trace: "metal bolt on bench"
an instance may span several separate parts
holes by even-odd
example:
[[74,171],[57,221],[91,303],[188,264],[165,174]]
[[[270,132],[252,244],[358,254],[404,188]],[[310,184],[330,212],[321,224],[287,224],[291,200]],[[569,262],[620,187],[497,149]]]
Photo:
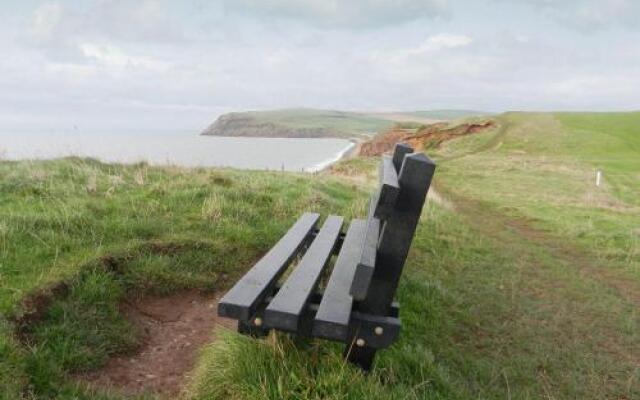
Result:
[[[265,335],[272,329],[295,333],[302,336],[328,339],[346,343],[345,358],[365,370],[370,370],[377,350],[388,347],[397,340],[400,330],[399,307],[394,298],[398,284],[435,169],[435,164],[424,154],[415,152],[406,144],[397,144],[392,157],[384,156],[380,167],[380,186],[373,194],[367,219],[353,219],[345,234],[341,233],[344,218],[337,216],[328,216],[320,230],[316,228],[320,215],[315,213],[305,213],[268,253],[249,270],[219,302],[218,311],[219,316],[238,319],[238,332],[258,337]],[[334,253],[337,258],[325,288],[318,288],[320,279]],[[299,255],[300,261],[281,286],[277,281]]]

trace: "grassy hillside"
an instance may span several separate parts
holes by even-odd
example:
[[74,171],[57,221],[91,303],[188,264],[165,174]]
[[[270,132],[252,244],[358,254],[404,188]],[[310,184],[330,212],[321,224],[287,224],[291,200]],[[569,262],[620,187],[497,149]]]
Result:
[[325,110],[301,109],[286,109],[282,110],[241,112],[226,114],[221,117],[202,133],[206,135],[229,136],[293,137],[328,137],[349,138],[370,136],[393,125],[392,121],[359,113]]
[[[510,113],[498,118],[499,126],[495,130],[448,143],[440,152],[442,158],[447,160],[439,172],[443,182],[442,187],[459,197],[481,202],[486,206],[524,221],[529,226],[542,230],[550,230],[564,240],[574,241],[586,249],[596,252],[597,263],[603,263],[607,269],[616,265],[639,278],[640,201],[640,113],[576,113],[542,114]],[[598,169],[603,171],[603,183],[601,187],[595,187],[595,174]]]
[[[400,341],[379,355],[374,372],[366,376],[340,360],[341,348],[328,342],[297,340],[281,333],[259,342],[227,332],[205,349],[181,399],[505,399],[591,399],[640,397],[640,294],[638,186],[640,168],[637,157],[639,114],[514,114],[499,116],[496,129],[448,142],[430,154],[438,159],[434,195],[425,210],[399,290],[403,328]],[[76,382],[73,373],[103,366],[109,355],[134,350],[141,336],[120,313],[118,302],[141,293],[170,293],[183,288],[222,291],[268,249],[304,209],[350,217],[365,215],[368,195],[376,180],[376,159],[357,158],[340,164],[322,175],[109,165],[80,159],[30,163],[0,163],[0,395],[7,399],[120,399],[118,392],[90,389]],[[594,188],[594,168],[604,169],[605,185]]]

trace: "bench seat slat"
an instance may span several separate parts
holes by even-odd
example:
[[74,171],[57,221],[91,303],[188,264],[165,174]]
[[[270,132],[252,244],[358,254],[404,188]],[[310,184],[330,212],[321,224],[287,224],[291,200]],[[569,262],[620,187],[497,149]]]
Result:
[[265,310],[264,319],[265,326],[288,331],[297,331],[303,310],[319,280],[323,270],[327,265],[332,254],[343,224],[343,217],[329,216],[299,264],[291,274]]
[[304,213],[292,227],[268,253],[261,259],[235,285],[219,302],[217,313],[221,316],[247,321],[251,318],[259,304],[268,293],[269,288],[273,285],[282,273],[305,244],[310,233],[316,225],[320,215],[316,213]]
[[367,222],[361,219],[356,219],[351,222],[342,247],[329,280],[316,315],[313,328],[313,336],[337,340],[346,340],[349,333],[349,326],[353,300],[349,293],[349,289],[358,263],[361,256],[366,234]]

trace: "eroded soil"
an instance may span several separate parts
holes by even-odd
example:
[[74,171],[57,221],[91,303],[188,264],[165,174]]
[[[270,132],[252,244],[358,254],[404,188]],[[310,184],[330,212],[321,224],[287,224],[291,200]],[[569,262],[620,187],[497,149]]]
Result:
[[437,148],[443,143],[447,141],[457,139],[464,136],[480,133],[496,127],[496,122],[492,120],[476,123],[463,123],[453,126],[443,122],[426,125],[418,129],[406,129],[398,127],[392,128],[383,134],[376,136],[369,141],[362,144],[360,148],[360,155],[369,157],[376,156],[392,151],[396,143],[401,142],[406,142],[415,149]]
[[133,354],[116,356],[110,359],[104,368],[83,375],[78,378],[91,385],[127,394],[154,393],[166,398],[177,394],[188,379],[189,373],[193,368],[200,348],[215,339],[216,328],[221,327],[235,329],[235,321],[217,317],[217,297],[213,294],[204,294],[197,291],[187,291],[169,296],[148,296],[132,301],[126,302],[121,305],[123,312],[143,334],[143,345]]

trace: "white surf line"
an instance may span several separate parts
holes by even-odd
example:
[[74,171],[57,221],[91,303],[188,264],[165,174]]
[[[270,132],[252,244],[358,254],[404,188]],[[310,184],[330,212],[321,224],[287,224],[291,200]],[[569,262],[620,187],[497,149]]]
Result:
[[320,171],[328,167],[336,162],[341,160],[344,156],[356,146],[356,143],[350,142],[349,146],[342,150],[333,157],[317,164],[309,168],[305,168],[305,172],[309,172],[311,173]]

